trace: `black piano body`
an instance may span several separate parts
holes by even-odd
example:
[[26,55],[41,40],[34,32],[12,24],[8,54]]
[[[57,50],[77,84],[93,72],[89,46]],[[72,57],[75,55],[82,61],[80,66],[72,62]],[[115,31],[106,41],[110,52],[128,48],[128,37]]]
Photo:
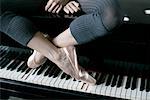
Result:
[[[97,87],[98,89],[91,91],[87,87],[91,87],[83,83],[81,88],[79,85],[80,90],[76,87],[71,87],[68,89],[63,88],[61,84],[60,87],[55,86],[46,84],[46,85],[39,84],[37,79],[33,84],[32,81],[28,82],[28,77],[34,75],[34,77],[38,76],[39,77],[41,73],[38,75],[39,70],[46,71],[48,70],[40,69],[30,69],[26,67],[21,67],[19,71],[25,74],[18,80],[13,78],[17,78],[11,75],[16,73],[11,72],[11,74],[7,71],[8,74],[4,77],[0,75],[0,84],[1,98],[6,98],[9,96],[14,96],[31,99],[34,98],[38,99],[59,98],[59,99],[66,98],[70,98],[77,99],[81,98],[86,99],[84,98],[113,99],[137,99],[137,98],[150,100],[150,28],[150,15],[144,13],[145,10],[149,10],[150,6],[150,2],[147,0],[142,1],[138,0],[135,1],[135,8],[131,9],[133,3],[129,3],[129,0],[122,0],[123,8],[125,10],[127,19],[124,20],[124,24],[119,27],[119,28],[114,30],[112,34],[86,44],[79,46],[77,46],[77,50],[79,55],[79,62],[87,69],[92,69],[92,75],[96,75],[99,82]],[[4,68],[8,69],[9,71],[14,71],[19,63],[15,64],[14,62],[20,61],[26,61],[27,57],[31,54],[31,50],[28,48],[22,46],[3,34],[1,34],[1,58],[0,62],[2,66],[1,65],[1,70]],[[73,16],[69,16],[65,15],[66,16],[54,15],[49,15],[44,17],[36,16],[32,16],[30,19],[36,23],[38,23],[40,29],[45,32],[52,33],[56,33],[56,36],[60,32],[65,29],[74,18]],[[117,97],[116,95],[120,92],[119,87],[125,90],[125,94],[121,93]],[[54,23],[47,23],[50,21],[54,21],[59,24],[60,28],[59,30]],[[14,67],[12,68],[7,65],[14,59],[18,60],[11,63],[10,65]],[[45,66],[51,65],[51,62],[48,62],[41,67],[42,69]],[[61,83],[66,79],[67,75],[65,75],[62,77]],[[49,30],[47,26],[51,25],[53,30]],[[74,84],[81,84],[76,82],[76,80],[73,80]],[[122,79],[126,79],[126,83],[123,84],[124,80]],[[18,56],[18,52],[21,57],[14,58]],[[102,83],[104,86],[99,87]],[[139,11],[142,10],[139,15]],[[54,83],[57,83],[56,79]],[[105,89],[105,92],[101,91]],[[47,75],[50,77],[52,75]],[[58,77],[57,75],[53,76]],[[140,82],[140,87],[139,84],[139,80]],[[137,91],[135,94],[135,90]],[[115,94],[112,92],[116,92]],[[4,62],[7,61],[7,63]]]

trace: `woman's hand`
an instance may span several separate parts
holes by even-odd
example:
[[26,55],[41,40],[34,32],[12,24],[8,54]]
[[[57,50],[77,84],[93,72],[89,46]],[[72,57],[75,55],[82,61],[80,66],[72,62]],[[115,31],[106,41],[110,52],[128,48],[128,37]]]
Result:
[[45,11],[51,12],[54,13],[59,13],[60,11],[63,7],[64,6],[68,3],[69,0],[49,0],[47,3],[46,7],[45,5]]
[[74,1],[71,1],[65,5],[63,9],[67,14],[71,13],[72,14],[80,10],[79,3]]

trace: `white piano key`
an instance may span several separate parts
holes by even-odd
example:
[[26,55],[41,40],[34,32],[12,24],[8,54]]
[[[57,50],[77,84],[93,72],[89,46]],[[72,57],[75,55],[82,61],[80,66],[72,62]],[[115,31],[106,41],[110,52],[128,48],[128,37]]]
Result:
[[51,86],[50,82],[53,80],[53,77],[48,77],[45,84],[48,86]]
[[58,88],[62,87],[64,86],[59,85],[63,83],[61,83],[62,81],[61,77],[64,72],[61,71],[57,77],[58,77],[57,81],[55,83],[55,87],[60,87]]
[[72,90],[77,90],[77,85],[78,87],[79,81],[77,80],[75,81],[74,82],[74,83],[72,87]]
[[[42,85],[43,84],[47,86],[49,86],[49,84],[52,79],[52,77],[49,77],[48,75],[44,77],[42,81]],[[54,67],[53,65],[52,67],[49,72],[49,73],[52,72],[52,71]],[[49,67],[50,67],[50,66],[49,65]],[[47,70],[48,70],[48,69],[47,68]]]
[[32,68],[28,73],[24,75],[22,79],[24,82],[28,82],[27,79],[32,72],[33,70]]
[[136,99],[136,95],[138,91],[137,92],[139,82],[139,78],[137,78],[136,87],[135,89],[131,91],[131,99],[135,99],[134,100]]
[[4,70],[2,74],[3,74],[2,77],[8,79],[9,72],[10,74],[11,72],[12,71],[5,69],[7,70]]
[[[59,77],[55,77],[55,79],[52,74],[52,77],[51,75],[52,79],[49,84],[50,84],[50,86],[54,87],[55,86],[55,82],[57,81],[57,78],[59,82]],[[64,73],[62,72],[60,73],[58,74],[60,74]]]
[[101,85],[96,86],[96,91],[91,91],[91,93],[95,93],[99,95],[101,94],[101,89],[103,85],[104,84],[99,84]]
[[7,72],[5,76],[7,76],[4,78],[11,79],[11,77],[18,67],[20,67],[20,64],[22,64],[20,60],[19,62],[15,69],[13,70],[8,70],[8,74]]
[[81,91],[83,86],[85,83],[81,81],[81,83],[80,81],[77,87],[77,90],[80,91]]
[[131,88],[133,80],[133,77],[131,77],[130,86],[130,88],[126,89],[126,99],[131,99]]
[[69,89],[67,88],[71,80],[73,80],[72,76],[70,79],[66,80],[63,86],[65,89]]
[[138,78],[137,82],[138,82],[137,87],[136,91],[137,89],[136,94],[136,100],[141,100],[142,91],[141,93],[140,89],[141,83],[141,78]]
[[20,67],[21,61],[20,63],[14,70],[9,72],[6,77],[8,78],[6,79],[13,79],[11,78],[14,72],[15,74],[17,72],[17,68]]
[[111,86],[114,76],[115,75],[113,75],[109,86],[107,86],[106,91],[106,95],[110,96],[111,95],[111,91],[112,87]]
[[142,91],[141,100],[146,100],[147,94],[148,93],[144,90]]
[[[61,79],[57,82],[58,86],[58,87],[63,88],[64,88],[64,83],[65,85],[66,78],[62,78],[64,79]],[[58,85],[58,83],[59,83],[59,84]]]
[[61,83],[62,81],[61,77],[64,72],[60,72],[60,75],[59,73],[58,78],[55,84],[55,87],[60,87],[58,88],[63,87],[63,86],[59,84],[63,84]]
[[147,98],[145,99],[150,100],[150,92],[147,93]]
[[82,90],[80,91],[84,92],[87,91],[89,84],[88,83],[84,83],[82,87]]
[[21,61],[21,62],[16,69],[15,69],[10,77],[10,79],[15,80],[17,79],[17,75],[21,73],[16,71],[18,70],[17,69],[25,62],[23,61]]
[[74,80],[73,82],[74,78],[72,78],[69,83],[67,87],[67,89],[72,90],[72,88],[74,84],[75,81]]
[[28,67],[25,71],[20,74],[17,78],[17,80],[21,81],[25,81],[22,79],[24,76],[27,69],[28,71]]
[[119,75],[117,76],[116,85],[113,87],[112,87],[111,91],[110,96],[115,97],[116,92],[117,90],[117,86],[119,79],[120,76]]
[[[99,95],[100,95],[101,89],[103,85],[104,84],[101,84],[96,87],[96,91],[92,90],[91,89],[91,93],[95,93],[94,92]],[[100,78],[102,74],[101,72],[99,78]]]
[[31,82],[32,82],[32,81],[34,77],[34,75],[33,74],[36,69],[33,69],[29,76],[26,80],[26,81]]
[[41,75],[37,75],[37,74],[41,68],[40,66],[38,69],[33,75],[34,76],[32,80],[33,83],[38,84],[37,82],[40,76]]
[[[95,85],[88,88],[90,89],[86,91],[90,91],[90,93],[99,94],[100,94],[101,86],[103,85],[99,84],[101,85]],[[101,74],[100,72],[99,75],[97,78],[97,80],[100,78]]]
[[[29,78],[29,82],[37,84],[36,79],[38,77],[37,73],[40,69],[39,67],[37,70],[37,68],[33,70],[28,78]],[[35,71],[36,71],[36,72],[35,73]]]
[[38,76],[40,76],[38,80],[36,81],[40,84],[42,84],[42,81],[44,78],[45,77],[44,74],[48,68],[45,68],[43,72]]
[[105,81],[102,85],[100,93],[101,95],[105,95],[107,93],[105,93],[107,88],[106,83],[109,75],[107,73],[105,80]]
[[47,82],[49,78],[48,76],[45,76],[42,81],[42,85],[43,85],[49,86],[49,82],[48,84]]
[[123,93],[122,93],[122,89],[125,88],[126,83],[127,79],[127,76],[124,76],[122,81],[122,85],[118,88],[117,87],[115,97],[121,98],[122,96],[123,95],[125,98],[125,94],[123,94],[124,93],[126,92],[124,90]]
[[147,79],[145,79],[145,88],[142,92],[142,97],[141,95],[142,99],[141,97],[142,100],[146,100],[147,95],[146,88],[147,83]]
[[125,98],[126,96],[126,89],[125,88],[127,80],[127,76],[124,76],[123,85],[120,92],[120,89],[119,91],[117,91],[121,93],[120,98]]
[[0,77],[5,77],[4,74],[8,72],[7,69],[8,66],[12,64],[15,60],[14,59],[12,60],[7,64],[6,64],[5,68],[1,69],[0,72]]

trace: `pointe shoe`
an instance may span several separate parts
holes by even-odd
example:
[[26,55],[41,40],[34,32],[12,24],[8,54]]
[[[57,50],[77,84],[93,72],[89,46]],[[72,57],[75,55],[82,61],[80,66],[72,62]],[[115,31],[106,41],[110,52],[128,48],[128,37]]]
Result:
[[46,57],[42,58],[40,62],[38,62],[40,63],[36,62],[35,57],[39,55],[40,56],[41,55],[42,56],[40,53],[35,50],[34,50],[33,54],[28,58],[27,64],[29,68],[36,68],[45,63],[47,59]]
[[77,79],[75,76],[76,79],[84,82],[89,84],[94,85],[96,84],[96,80],[86,72],[83,68],[78,65],[76,51],[74,47],[73,50],[73,54],[70,54],[68,49],[67,48],[63,48],[63,49],[71,64],[74,68],[75,70],[73,71],[76,71],[77,77]]

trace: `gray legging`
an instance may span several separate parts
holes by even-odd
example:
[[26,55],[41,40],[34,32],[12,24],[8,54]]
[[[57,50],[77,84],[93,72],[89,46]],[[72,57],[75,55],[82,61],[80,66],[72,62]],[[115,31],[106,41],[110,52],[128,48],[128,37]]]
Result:
[[[76,0],[80,3],[82,10],[86,13],[73,20],[70,25],[71,32],[74,37],[78,43],[78,44],[82,44],[93,40],[99,37],[103,36],[107,34],[114,28],[121,23],[122,18],[122,14],[118,3],[117,0]],[[27,16],[35,15],[39,15],[43,16],[44,14],[44,6],[46,5],[47,1],[48,0],[2,0],[1,3],[1,7],[2,13],[0,17],[1,20],[1,24],[0,31],[6,34],[20,43],[26,46],[27,44],[38,30],[31,21],[23,17],[16,14],[19,14]]]

